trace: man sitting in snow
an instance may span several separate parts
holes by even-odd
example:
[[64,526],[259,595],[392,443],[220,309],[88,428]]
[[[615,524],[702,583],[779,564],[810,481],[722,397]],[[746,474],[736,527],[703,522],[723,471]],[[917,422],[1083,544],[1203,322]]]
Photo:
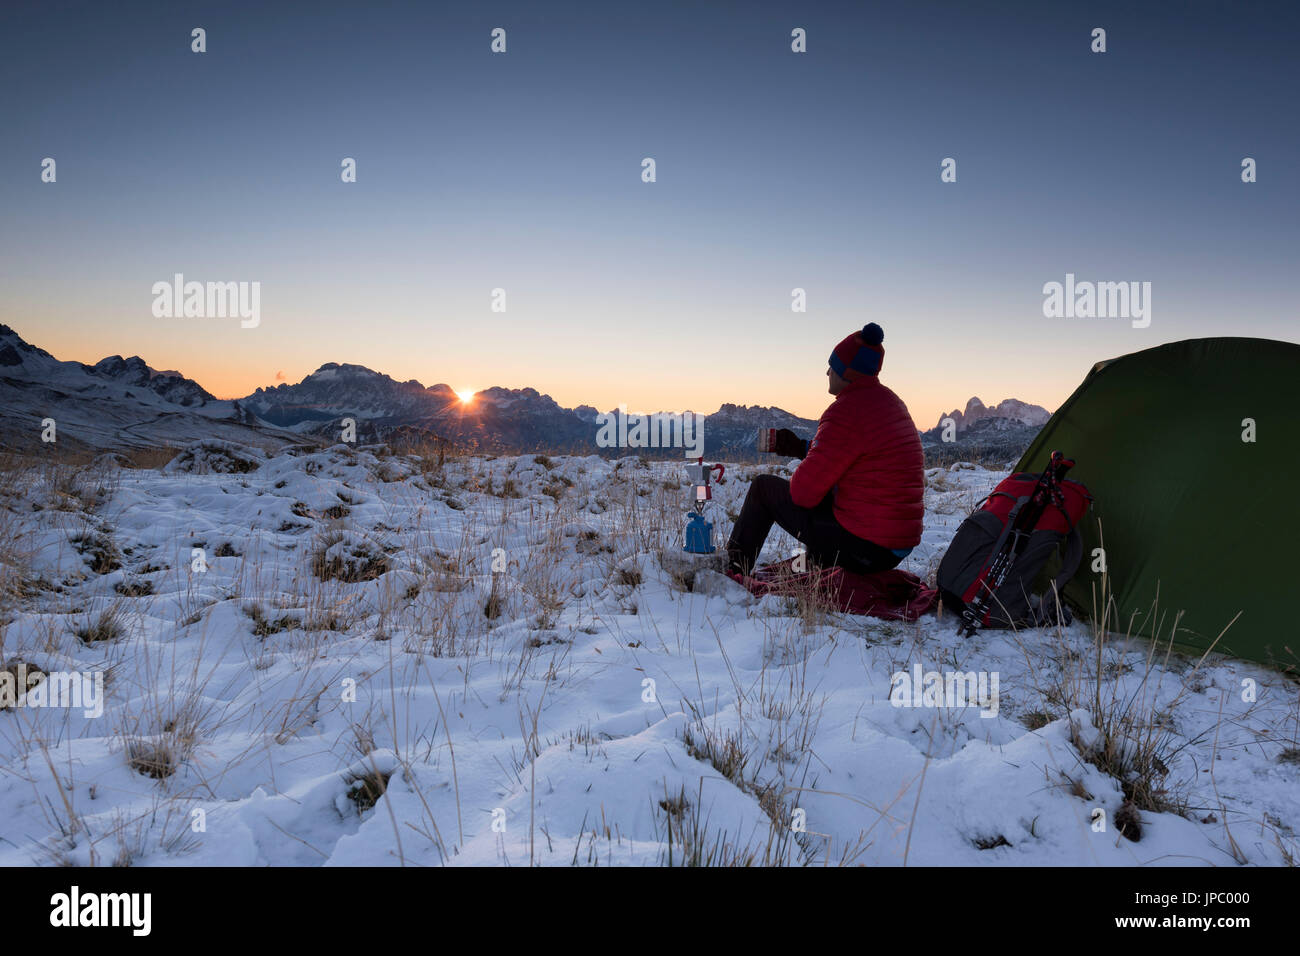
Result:
[[877,378],[883,359],[883,329],[873,322],[836,345],[828,361],[829,392],[836,398],[821,416],[814,439],[805,441],[786,428],[776,432],[775,452],[802,460],[789,481],[769,473],[753,479],[727,545],[729,574],[750,574],[774,521],[802,543],[809,557],[821,566],[839,565],[860,574],[893,569],[921,540],[923,509],[923,454],[917,431],[904,403]]

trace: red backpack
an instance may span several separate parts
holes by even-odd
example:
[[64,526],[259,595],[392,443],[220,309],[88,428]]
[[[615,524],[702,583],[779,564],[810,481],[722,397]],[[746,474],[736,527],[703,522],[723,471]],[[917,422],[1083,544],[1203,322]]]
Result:
[[[1033,582],[1051,555],[1065,544],[1061,570],[1053,581],[1052,592],[1058,592],[1075,574],[1082,558],[1082,540],[1076,526],[1088,510],[1093,499],[1083,484],[1063,477],[1074,463],[1055,451],[1044,474],[1016,473],[1000,482],[994,490],[959,527],[938,568],[937,583],[944,605],[962,615],[962,629],[968,636],[981,627],[1004,627],[1021,624],[1037,626],[1057,620],[1055,597],[1042,597],[1032,594]],[[1067,624],[1068,612],[1061,608]]]

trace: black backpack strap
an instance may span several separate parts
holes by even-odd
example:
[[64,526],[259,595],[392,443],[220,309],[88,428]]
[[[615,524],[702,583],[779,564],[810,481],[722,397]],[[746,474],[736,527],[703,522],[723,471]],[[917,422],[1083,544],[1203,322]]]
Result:
[[1071,529],[1067,537],[1066,548],[1062,560],[1062,567],[1053,583],[1054,590],[1059,594],[1076,572],[1081,562],[1083,551],[1082,537],[1077,527]]

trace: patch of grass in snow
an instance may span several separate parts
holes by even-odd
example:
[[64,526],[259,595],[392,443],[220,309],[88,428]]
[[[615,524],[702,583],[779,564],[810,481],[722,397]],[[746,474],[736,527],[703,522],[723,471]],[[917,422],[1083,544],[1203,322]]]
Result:
[[1134,842],[1140,842],[1143,833],[1142,824],[1138,808],[1132,799],[1126,799],[1116,813],[1114,820],[1116,828],[1123,836]]
[[73,629],[73,633],[84,644],[88,645],[116,640],[125,633],[122,610],[117,604],[104,610],[97,616],[89,615]]
[[771,822],[774,832],[780,833],[782,843],[788,838],[788,814],[775,784],[759,782],[753,775],[747,776],[745,772],[751,757],[746,751],[741,733],[737,731],[716,732],[698,723],[694,728],[689,724],[683,729],[682,738],[687,752],[696,759],[707,762],[739,789],[754,797]]
[[215,440],[205,440],[196,443],[180,452],[166,467],[166,472],[178,474],[246,474],[258,470],[261,464],[257,457],[260,452],[234,443]]
[[46,462],[44,486],[48,489],[55,510],[91,513],[111,498],[119,484],[117,461],[110,457],[101,457],[84,466],[55,461]]
[[492,579],[491,591],[484,607],[484,616],[489,620],[496,620],[502,613],[503,600],[500,585],[501,576],[493,574]]
[[156,686],[150,689],[141,709],[132,708],[122,715],[127,727],[122,734],[127,765],[136,773],[160,781],[172,777],[194,751],[199,737],[199,726],[211,715],[211,708],[198,693],[183,691],[160,680]]
[[1082,777],[1074,778],[1058,770],[1065,783],[1065,788],[1070,795],[1083,800],[1089,801],[1093,800],[1093,796],[1084,783]]
[[187,627],[197,623],[201,620],[203,611],[216,602],[212,600],[206,600],[198,593],[194,575],[190,574],[185,577],[183,590],[177,590],[174,595],[178,623],[180,627]]
[[590,555],[604,553],[615,553],[612,545],[602,542],[600,532],[593,529],[587,529],[578,533],[574,544],[575,552],[579,554]]
[[[1182,678],[1173,699],[1161,698],[1162,683],[1171,672],[1169,665],[1180,618],[1175,615],[1166,640],[1162,640],[1159,627],[1148,643],[1132,641],[1133,621],[1122,631],[1116,626],[1115,607],[1107,576],[1103,574],[1097,602],[1102,611],[1089,614],[1093,645],[1083,653],[1068,645],[1066,632],[1058,627],[1055,637],[1059,646],[1058,667],[1042,696],[1066,713],[1079,709],[1088,711],[1097,734],[1081,735],[1081,727],[1071,722],[1071,740],[1085,760],[1116,780],[1124,795],[1123,826],[1116,815],[1116,827],[1132,841],[1141,838],[1140,811],[1188,815],[1188,784],[1170,782],[1170,772],[1180,754],[1201,743],[1218,728],[1213,724],[1190,738],[1177,732],[1175,714],[1180,703],[1200,690],[1197,679],[1204,656]],[[1145,659],[1137,660],[1128,649],[1136,644],[1147,647]],[[1158,605],[1153,604],[1150,620],[1161,621]]]
[[689,725],[683,729],[682,739],[687,752],[695,759],[709,763],[725,778],[742,789],[745,783],[744,770],[749,758],[745,751],[740,733],[730,731],[716,732],[700,726],[693,727]]
[[154,594],[154,582],[143,579],[129,579],[117,583],[114,588],[116,592],[124,597],[133,598],[148,596]]
[[390,569],[390,560],[381,550],[370,542],[351,533],[339,531],[332,531],[319,536],[310,559],[311,572],[321,581],[336,580],[345,583],[355,583],[375,580]]
[[165,740],[152,741],[139,738],[128,740],[126,751],[128,766],[137,773],[159,780],[166,779],[174,774],[179,762],[175,753],[169,743]]
[[132,449],[126,459],[127,467],[138,470],[157,470],[163,467],[173,460],[183,450],[178,446],[164,446],[160,447]]
[[263,638],[278,633],[298,628],[300,625],[297,619],[289,615],[283,615],[273,620],[267,617],[266,612],[259,603],[249,603],[242,608],[243,612],[253,623],[253,634],[259,638]]
[[384,772],[373,768],[363,773],[350,772],[345,778],[346,796],[356,807],[359,815],[373,808],[384,793],[391,778],[391,772]]
[[685,795],[684,787],[677,796],[668,796],[658,802],[659,808],[671,819],[680,821],[691,806]]
[[574,486],[574,482],[563,475],[555,475],[552,480],[541,489],[542,494],[546,495],[554,499],[558,502],[566,490]]
[[1021,717],[1022,724],[1031,731],[1035,731],[1044,727],[1053,722],[1056,718],[1050,713],[1044,710],[1036,710],[1023,714]]
[[104,575],[121,568],[121,557],[110,534],[102,532],[86,532],[72,537],[70,541],[76,551],[80,554],[93,574]]
[[670,867],[746,867],[788,864],[792,862],[807,863],[806,859],[792,858],[789,827],[772,824],[762,851],[752,845],[740,842],[725,830],[711,828],[709,819],[700,815],[699,808],[703,801],[702,791],[692,803],[683,789],[658,801],[656,824],[664,827],[663,846],[660,852],[660,864]]
[[763,861],[757,851],[747,846],[737,845],[725,830],[710,832],[707,819],[701,819],[697,810],[685,802],[684,794],[679,798],[661,801],[660,806],[666,826],[666,845],[661,852],[661,864],[670,867],[751,867],[761,865]]
[[[4,622],[7,616],[4,612],[8,605],[21,599],[34,596],[44,590],[48,590],[52,587],[33,571],[33,547],[23,543],[23,533],[17,516],[11,507],[0,507],[0,622]],[[11,492],[0,472],[0,500],[10,497]]]

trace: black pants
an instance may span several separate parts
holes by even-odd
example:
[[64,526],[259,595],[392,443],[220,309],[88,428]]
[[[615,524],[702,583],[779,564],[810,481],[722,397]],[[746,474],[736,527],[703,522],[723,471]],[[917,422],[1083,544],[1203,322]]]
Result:
[[752,482],[727,544],[729,568],[747,574],[751,572],[773,523],[778,524],[803,544],[809,557],[821,567],[838,565],[859,574],[893,569],[902,559],[890,550],[854,535],[842,527],[833,516],[830,493],[815,509],[802,508],[792,501],[788,480],[767,473],[756,477]]

